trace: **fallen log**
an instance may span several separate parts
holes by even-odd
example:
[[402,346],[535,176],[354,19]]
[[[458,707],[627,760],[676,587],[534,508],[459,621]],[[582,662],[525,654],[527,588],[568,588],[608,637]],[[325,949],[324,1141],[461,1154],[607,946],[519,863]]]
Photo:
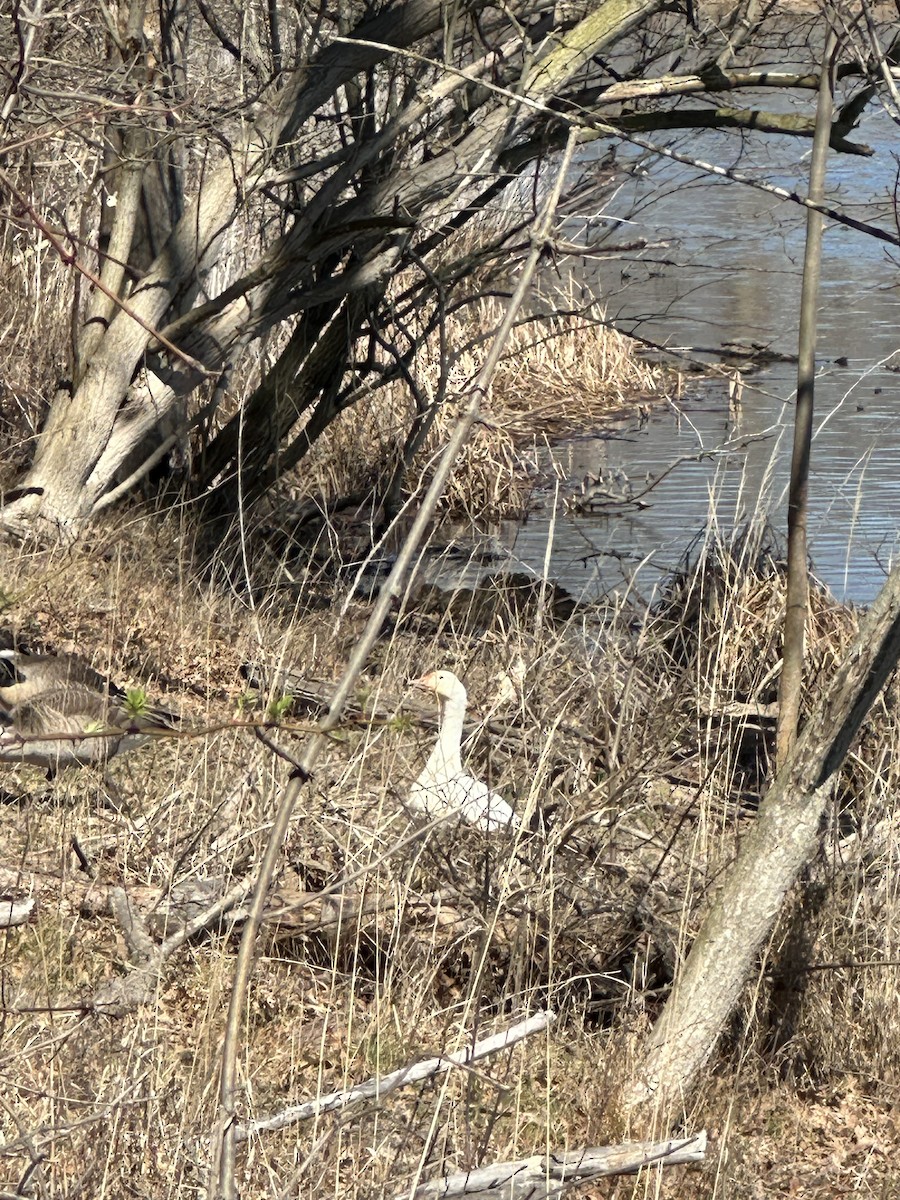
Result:
[[[411,1200],[446,1200],[453,1197],[465,1197],[469,1200],[548,1200],[561,1195],[566,1189],[589,1180],[616,1175],[634,1174],[644,1169],[696,1163],[704,1160],[707,1140],[706,1132],[702,1131],[692,1137],[669,1139],[664,1141],[627,1143],[616,1146],[587,1148],[536,1156],[516,1161],[497,1163],[470,1171],[454,1173],[421,1184],[413,1191]],[[397,1200],[408,1198],[410,1193],[402,1193]]]

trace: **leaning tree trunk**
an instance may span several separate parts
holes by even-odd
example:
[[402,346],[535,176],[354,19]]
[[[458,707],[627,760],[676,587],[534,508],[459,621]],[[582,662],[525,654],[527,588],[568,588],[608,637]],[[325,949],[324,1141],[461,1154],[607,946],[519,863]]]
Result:
[[[115,491],[124,465],[147,435],[179,420],[186,397],[203,381],[219,380],[251,341],[309,309],[344,304],[348,297],[377,295],[394,271],[416,259],[415,234],[429,236],[459,211],[476,212],[478,195],[493,186],[493,172],[505,149],[530,133],[533,157],[546,146],[533,129],[549,119],[543,107],[593,63],[595,56],[665,6],[665,0],[599,0],[584,18],[543,42],[534,61],[528,39],[513,21],[497,23],[492,44],[467,72],[433,70],[434,80],[415,89],[406,86],[402,106],[389,110],[382,128],[329,154],[312,139],[311,162],[300,167],[299,179],[318,174],[322,179],[296,208],[282,233],[243,276],[194,308],[191,293],[214,265],[224,234],[246,210],[247,199],[277,176],[274,155],[293,141],[336,92],[402,49],[442,31],[447,11],[438,0],[407,0],[359,23],[346,40],[325,45],[308,63],[285,75],[282,88],[261,106],[177,224],[161,254],[129,294],[103,334],[87,337],[91,353],[73,394],[55,402],[19,497],[2,514],[5,527],[27,533],[39,525],[70,533]],[[271,443],[290,434],[291,410],[300,417],[321,374],[312,358],[308,378],[288,383],[302,403],[285,406],[249,427],[251,438],[260,430],[264,444],[254,449],[254,473],[269,481],[280,449]],[[452,93],[465,89],[480,115],[424,145],[421,131]],[[222,434],[209,458],[233,478],[241,471],[235,443],[247,447],[244,413]],[[320,432],[338,411],[331,374],[309,429]],[[503,67],[511,85],[497,93],[474,86]],[[136,197],[137,187],[125,188],[137,147],[125,143],[122,165],[124,196]],[[120,222],[121,246],[134,239],[134,212]],[[460,4],[457,17],[484,9],[483,0]],[[294,461],[303,453],[304,441],[296,438],[287,455]],[[463,48],[482,54],[482,42],[475,38]],[[401,157],[408,144],[419,149],[407,159]],[[105,316],[107,303],[97,301],[98,314]],[[282,365],[291,365],[295,344]],[[204,485],[217,483],[206,471]],[[353,362],[349,347],[342,361]]]
[[147,424],[151,427],[171,410],[172,401],[157,402],[151,377],[130,392],[132,380],[155,329],[169,307],[179,286],[212,261],[220,238],[232,219],[235,193],[231,173],[227,171],[208,187],[174,230],[160,258],[110,324],[73,395],[61,395],[54,404],[40,438],[35,458],[24,484],[25,496],[5,509],[2,522],[9,528],[27,528],[35,519],[62,532],[76,530],[79,521],[90,513],[108,481],[94,471],[111,442],[120,413],[130,404],[135,415],[143,415],[136,438],[121,438],[118,447],[121,462]]
[[756,957],[781,911],[787,892],[815,851],[833,775],[838,770],[871,705],[900,658],[900,567],[896,567],[860,626],[858,634],[782,768],[778,772],[722,890],[705,919],[661,1016],[649,1035],[627,1100],[633,1105],[653,1103],[665,1122],[680,1117],[685,1095],[692,1089],[751,973]]
[[[363,22],[354,33],[360,45],[331,44],[286,79],[277,101],[232,147],[231,155],[211,174],[171,234],[159,256],[109,324],[71,397],[61,393],[52,407],[30,471],[19,489],[20,497],[4,509],[1,523],[9,532],[34,533],[38,527],[64,535],[75,533],[141,439],[175,412],[180,397],[205,377],[215,377],[227,363],[227,353],[240,338],[231,327],[232,340],[220,347],[207,337],[203,347],[213,351],[201,361],[184,361],[173,346],[164,347],[156,371],[141,367],[149,348],[159,350],[158,333],[177,312],[173,310],[180,293],[195,286],[213,266],[224,234],[233,224],[246,196],[254,191],[273,156],[342,84],[386,58],[392,45],[404,47],[440,28],[444,10],[439,0],[408,0],[401,6]],[[170,386],[169,375],[176,372],[177,386]],[[218,322],[236,316],[235,307]]]
[[[798,356],[798,379],[788,507],[788,558],[786,604],[781,675],[779,681],[776,741],[776,763],[782,765],[796,739],[799,725],[805,651],[805,633],[809,600],[807,533],[809,476],[814,406],[817,312],[824,217],[811,207],[807,212],[807,226],[801,299]],[[836,36],[830,31],[823,56],[816,124],[810,170],[809,199],[817,203],[823,202],[828,148],[832,124],[832,81]]]

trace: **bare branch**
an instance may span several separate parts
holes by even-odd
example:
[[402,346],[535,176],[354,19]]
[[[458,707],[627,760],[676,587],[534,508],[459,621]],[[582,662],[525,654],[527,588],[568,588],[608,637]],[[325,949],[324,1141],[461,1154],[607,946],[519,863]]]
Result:
[[453,1066],[466,1066],[511,1047],[528,1037],[546,1030],[555,1019],[555,1014],[549,1010],[540,1012],[498,1033],[452,1052],[405,1066],[383,1076],[373,1078],[361,1084],[290,1107],[271,1117],[263,1118],[237,1126],[234,1136],[239,1143],[256,1134],[278,1130],[325,1113],[338,1111],[364,1100],[374,1099],[379,1100],[398,1088],[448,1072]]

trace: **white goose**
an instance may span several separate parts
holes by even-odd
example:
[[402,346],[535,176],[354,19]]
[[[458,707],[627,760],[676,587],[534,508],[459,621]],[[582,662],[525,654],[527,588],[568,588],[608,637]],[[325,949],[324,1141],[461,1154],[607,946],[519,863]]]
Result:
[[439,707],[439,737],[423,770],[412,786],[409,797],[410,807],[432,818],[456,811],[467,822],[487,832],[494,832],[505,826],[519,827],[519,820],[508,803],[484,784],[464,772],[461,760],[461,742],[467,699],[465,687],[453,673],[443,670],[433,671],[414,681],[413,685],[436,696]]

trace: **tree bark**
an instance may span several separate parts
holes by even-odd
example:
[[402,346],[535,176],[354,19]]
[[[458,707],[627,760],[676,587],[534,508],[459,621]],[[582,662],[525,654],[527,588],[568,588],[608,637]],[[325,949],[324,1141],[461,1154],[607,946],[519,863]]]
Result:
[[[798,356],[798,379],[788,507],[788,564],[781,675],[779,681],[776,762],[782,765],[797,737],[802,690],[809,589],[807,538],[809,473],[814,405],[817,311],[823,226],[822,213],[810,208],[807,212],[807,229],[801,299]],[[817,203],[823,200],[832,104],[831,70],[836,43],[836,36],[830,31],[824,52],[814,141],[810,172],[809,199]]]
[[780,913],[787,892],[815,850],[832,781],[875,698],[900,659],[900,567],[896,567],[860,625],[857,636],[784,765],[777,774],[725,884],[701,928],[660,1017],[648,1037],[626,1102],[633,1105],[653,1103],[666,1122],[677,1118],[749,976],[758,953]]

